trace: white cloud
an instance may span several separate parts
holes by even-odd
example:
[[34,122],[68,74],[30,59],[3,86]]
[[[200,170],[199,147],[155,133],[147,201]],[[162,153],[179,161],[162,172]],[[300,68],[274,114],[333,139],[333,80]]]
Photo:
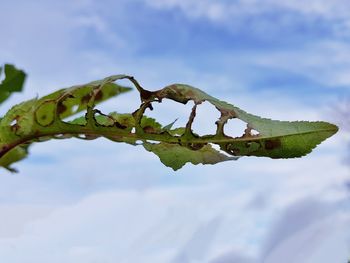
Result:
[[333,87],[342,86],[349,87],[350,81],[349,73],[350,69],[349,56],[347,52],[349,48],[348,43],[340,41],[318,41],[317,43],[313,43],[308,45],[302,49],[298,49],[277,51],[273,51],[265,53],[256,54],[252,59],[252,63],[266,67],[283,69],[296,74],[307,77],[316,83]]
[[[60,262],[138,262],[142,261],[149,262],[230,262],[229,259],[242,258],[249,262],[249,258],[265,258],[268,263],[280,262],[281,257],[297,263],[301,256],[306,263],[316,258],[328,257],[328,253],[337,259],[343,259],[347,252],[349,217],[349,213],[341,212],[338,203],[330,203],[318,202],[316,205],[306,201],[295,204],[289,208],[271,233],[267,243],[265,253],[260,255],[257,241],[263,239],[268,232],[260,230],[262,223],[271,216],[271,212],[280,213],[272,203],[260,211],[246,206],[249,201],[249,195],[244,196],[243,191],[238,191],[234,197],[223,192],[221,187],[178,187],[163,189],[155,189],[137,192],[132,190],[105,192],[91,195],[73,204],[57,207],[48,214],[45,208],[35,214],[42,214],[41,218],[32,219],[23,226],[21,235],[4,236],[0,237],[0,256],[10,263],[23,262],[24,257],[28,263],[41,261]],[[20,214],[29,209],[17,207]],[[246,257],[241,254],[250,252]],[[272,224],[270,220],[264,223]]]
[[[345,0],[341,0],[329,1],[326,2],[321,0],[312,0],[307,2],[295,1],[291,0],[283,1],[269,0],[265,3],[273,7],[278,7],[282,9],[298,12],[307,15],[311,15],[318,16],[322,18],[349,18],[350,14],[349,7],[349,2]],[[255,4],[257,5],[259,1],[255,0]]]
[[303,201],[288,208],[285,214],[281,219],[280,223],[276,224],[270,235],[270,239],[267,244],[265,255],[263,254],[264,262],[271,263],[280,262],[282,258],[288,263],[301,262],[323,262],[325,263],[333,261],[340,262],[345,262],[349,256],[349,236],[345,233],[349,233],[349,213],[344,214],[339,208],[333,207],[326,203],[311,202],[307,200]]
[[206,0],[202,1],[188,0],[184,1],[178,0],[142,0],[153,8],[161,10],[179,10],[190,19],[207,19],[212,22],[222,26],[230,31],[235,32],[240,31],[263,39],[272,35],[277,39],[287,32],[286,38],[292,39],[295,32],[293,29],[298,24],[297,31],[303,32],[304,28],[309,28],[308,34],[317,34],[318,29],[326,29],[327,33],[323,33],[323,38],[327,37],[346,38],[350,37],[350,5],[348,1],[344,0],[326,1],[320,0],[302,1],[288,0],[284,1],[274,0],[259,1],[261,0],[215,1]]
[[294,12],[306,15],[319,17],[328,19],[339,18],[349,18],[350,14],[348,1],[344,0],[338,0],[325,2],[321,0],[314,0],[306,2],[290,0],[285,1],[269,0],[262,2],[258,0],[218,1],[211,1],[207,0],[201,1],[189,0],[185,1],[177,0],[144,0],[145,2],[154,7],[164,9],[178,8],[191,17],[206,17],[214,21],[219,21],[231,19],[235,19],[235,16],[264,14],[268,12],[279,11]]
[[0,212],[1,216],[0,221],[0,238],[17,238],[22,235],[26,225],[41,218],[45,218],[51,213],[54,208],[52,206],[46,205],[21,204],[20,204],[0,204]]
[[[10,263],[21,262],[25,257],[31,262],[50,260],[50,262],[84,262],[94,262],[94,260],[105,260],[102,262],[140,262],[141,259],[148,262],[170,262],[178,257],[177,255],[183,246],[190,260],[201,253],[201,258],[206,259],[212,248],[207,245],[207,252],[200,251],[207,242],[205,237],[212,238],[211,234],[207,232],[210,224],[216,228],[222,225],[214,219],[217,214],[227,209],[229,204],[240,206],[241,199],[227,203],[217,200],[212,200],[206,193],[219,190],[194,188],[184,189],[179,189],[155,190],[142,192],[124,191],[96,194],[89,197],[73,205],[59,208],[44,219],[37,220],[27,225],[24,234],[15,238],[0,238],[0,254],[2,258],[8,258]],[[18,252],[22,255],[16,259]],[[195,246],[200,250],[195,252]],[[211,246],[219,246],[216,243]],[[198,238],[200,236],[205,239]]]

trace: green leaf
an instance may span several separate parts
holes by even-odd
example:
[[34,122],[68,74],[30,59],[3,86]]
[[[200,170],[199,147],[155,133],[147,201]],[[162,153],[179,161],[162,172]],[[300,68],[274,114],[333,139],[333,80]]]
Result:
[[[221,144],[222,149],[235,155],[260,156],[275,158],[290,158],[301,157],[311,152],[313,148],[314,148],[323,141],[334,134],[337,130],[337,126],[324,122],[283,122],[266,120],[264,125],[270,125],[272,129],[269,133],[262,132],[259,136],[253,137],[246,136],[242,138],[242,140],[226,144],[226,143]],[[256,121],[251,121],[250,126],[256,124]]]
[[28,151],[26,146],[18,146],[12,149],[8,152],[1,158],[0,159],[0,167],[2,167],[13,173],[17,172],[17,170],[10,165],[13,163],[19,161],[27,157]]
[[[131,88],[118,85],[112,82],[120,76],[113,76],[99,81],[95,81],[84,85],[74,86],[70,88],[60,90],[38,99],[29,100],[14,106],[7,113],[0,121],[0,166],[15,172],[14,168],[9,168],[11,163],[16,162],[26,157],[28,152],[27,147],[34,142],[43,141],[50,139],[65,138],[69,138],[73,136],[71,133],[78,136],[75,131],[79,131],[82,125],[79,123],[70,126],[68,122],[64,122],[63,119],[87,109],[89,103],[93,106],[113,97],[131,90]],[[26,148],[21,148],[24,144]],[[73,110],[74,106],[77,109]]]
[[9,64],[5,64],[4,70],[5,74],[5,78],[0,85],[0,89],[3,91],[16,92],[22,91],[22,90],[26,75],[23,71],[18,69],[13,65]]
[[[250,114],[235,106],[219,100],[194,87],[181,84],[175,84],[156,91],[150,91],[143,89],[133,77],[124,75],[116,75],[86,84],[63,89],[38,99],[29,100],[13,107],[0,121],[0,165],[8,169],[13,162],[23,159],[26,155],[28,146],[35,142],[40,142],[52,139],[62,139],[74,137],[89,140],[103,137],[115,142],[122,142],[134,145],[142,144],[146,150],[155,153],[164,164],[176,170],[189,162],[193,164],[212,164],[229,160],[235,160],[241,156],[261,156],[273,158],[290,158],[304,156],[320,143],[337,132],[338,127],[332,124],[318,121],[314,122],[299,121],[291,122],[272,120]],[[174,122],[163,127],[154,119],[144,115],[146,108],[153,109],[153,103],[162,103],[162,99],[170,99],[183,104],[193,101],[194,105],[190,113],[187,124],[183,127],[173,128]],[[107,114],[102,112],[96,108],[97,104],[110,98],[131,90],[113,83],[120,79],[129,79],[140,93],[141,103],[139,108],[131,113],[120,113],[114,112]],[[215,134],[200,136],[193,132],[192,125],[196,117],[197,108],[205,101],[211,103],[220,114],[220,118],[215,121],[217,128]],[[233,137],[223,131],[228,120],[236,118],[242,120],[247,125],[243,134],[237,137]],[[65,121],[65,118],[83,111],[84,115],[72,121]],[[213,145],[219,147],[225,154],[215,149]]]
[[157,144],[145,142],[144,141],[143,145],[146,150],[152,152],[158,156],[163,164],[171,168],[175,171],[183,167],[187,163],[189,162],[195,165],[200,164],[214,164],[225,161],[232,160],[237,160],[237,157],[230,157],[226,155],[221,153],[213,148],[210,144],[204,145],[199,149],[191,149],[181,146],[177,144],[171,144],[162,142]]
[[[23,71],[18,69],[14,66],[10,64],[5,64],[4,70],[5,74],[5,78],[4,79],[0,84],[0,103],[4,102],[7,98],[8,99],[13,92],[18,92],[22,91],[26,75]],[[0,68],[0,76],[2,72],[2,68]]]
[[[200,105],[202,102],[207,101],[213,105],[220,113],[221,117],[216,122],[217,127],[216,136],[208,137],[208,141],[218,143],[223,151],[236,156],[262,156],[274,158],[284,158],[301,157],[308,153],[321,142],[334,134],[338,131],[338,126],[324,122],[312,122],[300,121],[292,122],[271,120],[250,114],[230,104],[215,98],[196,88],[187,85],[179,84],[174,84],[155,92],[153,96],[160,100],[166,98],[174,100],[184,104],[192,99],[196,105]],[[241,137],[233,138],[224,133],[224,127],[228,120],[237,118],[247,123],[247,128]],[[251,130],[257,131],[259,135],[252,135]],[[195,116],[195,110],[192,114]],[[193,133],[189,130],[189,134]]]

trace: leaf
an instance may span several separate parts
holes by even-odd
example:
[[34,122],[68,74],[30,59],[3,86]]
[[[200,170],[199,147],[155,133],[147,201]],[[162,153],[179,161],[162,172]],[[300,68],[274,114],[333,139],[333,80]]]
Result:
[[[25,72],[16,68],[13,65],[9,64],[5,64],[4,70],[5,74],[5,78],[4,79],[0,84],[0,103],[4,102],[7,98],[8,99],[13,92],[18,92],[22,91],[24,83],[26,76]],[[0,76],[2,72],[2,68],[0,68]]]
[[28,152],[27,147],[25,146],[18,146],[12,149],[8,152],[1,158],[0,159],[0,166],[5,168],[6,169],[11,172],[17,172],[17,170],[10,165],[13,163],[19,161],[23,159],[27,156]]
[[[216,135],[211,137],[206,137],[209,142],[220,144],[221,149],[232,155],[239,156],[262,156],[274,158],[284,158],[301,157],[308,153],[321,142],[334,134],[338,131],[338,126],[324,122],[311,122],[301,121],[292,122],[271,120],[250,114],[232,105],[211,96],[196,88],[187,85],[179,84],[174,84],[155,92],[152,99],[157,98],[157,100],[161,100],[165,98],[171,99],[185,104],[190,100],[194,101],[195,105],[199,105],[206,100],[217,108],[216,109],[220,112],[221,116],[216,122],[217,128]],[[247,128],[242,136],[237,138],[233,138],[224,134],[224,126],[228,120],[237,118],[247,123]],[[189,126],[187,135],[194,138],[191,128],[191,122]],[[259,131],[258,135],[251,135],[252,130]],[[195,116],[195,109],[192,113],[193,117]]]
[[167,125],[162,128],[163,131],[170,131],[175,123],[176,123],[177,119],[174,120],[174,121]]
[[[174,84],[159,90],[153,91],[144,90],[133,77],[125,75],[115,75],[98,81],[61,90],[40,98],[27,101],[17,105],[10,109],[0,122],[0,166],[11,169],[10,165],[26,156],[28,146],[35,142],[40,142],[52,139],[62,139],[74,137],[89,140],[103,137],[115,142],[122,142],[134,145],[142,144],[146,150],[155,153],[164,164],[176,170],[189,162],[193,164],[212,164],[229,160],[235,160],[241,156],[261,156],[273,158],[290,158],[304,156],[320,143],[337,132],[338,127],[332,124],[324,122],[309,122],[303,121],[289,122],[266,119],[248,113],[235,106],[219,100],[194,87],[181,84]],[[162,99],[170,99],[183,104],[193,101],[194,105],[190,113],[187,124],[183,127],[172,128],[175,121],[163,127],[154,119],[143,115],[147,108],[153,110],[153,103],[162,103]],[[130,90],[113,82],[120,79],[127,79],[132,82],[140,94],[141,104],[137,110],[131,113],[120,113],[114,112],[106,114],[96,108],[97,104],[110,98]],[[215,135],[199,136],[192,131],[192,124],[196,117],[196,110],[205,101],[211,103],[220,112],[220,118],[215,121],[217,128]],[[244,121],[247,125],[243,134],[238,137],[232,137],[224,133],[224,127],[229,120],[236,118]],[[84,115],[72,121],[65,121],[65,118],[83,111]],[[217,150],[211,146],[216,145],[228,155]]]
[[[8,167],[11,163],[16,162],[26,157],[28,145],[34,142],[60,138],[69,138],[74,135],[70,134],[72,128],[80,128],[82,124],[71,126],[62,120],[63,119],[87,109],[89,102],[93,106],[110,98],[131,90],[129,87],[124,87],[113,83],[114,79],[120,76],[113,76],[99,81],[95,81],[87,84],[60,90],[39,99],[33,99],[14,106],[7,113],[0,121],[0,147],[1,151],[0,166],[4,167],[12,171],[16,170]],[[28,144],[21,150],[22,143]],[[78,107],[73,111],[74,106]],[[67,136],[62,136],[65,132]]]
[[158,144],[144,142],[143,145],[146,150],[152,152],[158,156],[163,164],[171,168],[175,171],[183,167],[187,163],[189,162],[196,165],[199,164],[214,164],[225,161],[232,160],[237,160],[237,157],[230,157],[216,150],[209,144],[203,146],[199,149],[191,149],[181,146],[177,144],[171,144],[162,142]]
[[5,74],[5,78],[0,85],[0,89],[3,91],[13,92],[17,92],[22,91],[22,90],[26,75],[23,70],[16,69],[14,65],[9,64],[5,64],[4,70]]

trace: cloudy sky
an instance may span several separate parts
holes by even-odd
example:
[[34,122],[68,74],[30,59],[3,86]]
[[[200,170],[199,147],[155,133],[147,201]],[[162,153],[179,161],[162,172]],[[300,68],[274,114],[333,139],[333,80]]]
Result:
[[[112,262],[229,263],[294,263],[298,262],[314,263],[345,262],[350,256],[350,172],[346,163],[348,134],[342,131],[321,145],[307,157],[289,160],[273,160],[266,158],[246,158],[213,166],[187,165],[177,173],[163,166],[157,157],[137,147],[114,143],[102,139],[87,142],[74,140],[46,142],[32,147],[30,157],[16,166],[20,172],[14,176],[1,169],[0,180],[0,259],[9,263],[36,262],[108,263]],[[14,63],[29,74],[24,93],[15,95],[0,108],[2,114],[15,103],[62,88],[121,73],[133,75],[147,89],[157,89],[172,83],[190,84],[256,115],[280,120],[319,120],[334,121],[334,109],[350,91],[350,5],[349,1],[245,0],[134,0],[100,1],[86,0],[38,1],[2,0],[0,4],[0,63]],[[105,111],[133,112],[139,104],[136,91],[100,106]],[[167,124],[188,112],[188,107],[168,104],[151,114]],[[203,105],[195,127],[202,132],[213,129],[216,116],[212,109]]]

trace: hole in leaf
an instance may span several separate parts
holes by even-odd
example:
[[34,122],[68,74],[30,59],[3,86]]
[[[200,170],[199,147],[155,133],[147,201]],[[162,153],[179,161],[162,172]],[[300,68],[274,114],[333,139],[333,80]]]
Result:
[[134,126],[131,130],[131,133],[135,133],[136,131],[135,127]]
[[219,145],[215,144],[210,144],[212,147],[213,148],[222,154],[226,156],[231,157],[228,153],[222,150],[221,149]]
[[153,118],[164,127],[172,123],[173,123],[171,129],[173,129],[181,127],[185,127],[191,113],[192,108],[194,104],[193,101],[190,101],[185,104],[173,101],[169,99],[163,99],[161,103],[156,102],[152,102],[153,110],[147,109],[146,110],[144,115],[148,117]]
[[[125,112],[133,112],[139,105],[139,100],[134,98],[138,96],[134,93],[134,97],[133,100],[126,99],[124,96],[129,93],[128,88],[120,86],[119,83],[117,85],[109,83],[104,85],[101,90],[97,90],[92,88],[92,86],[85,86],[80,89],[73,91],[71,96],[69,96],[59,103],[58,111],[60,114],[61,119],[68,122],[76,119],[77,117],[76,113],[81,113],[77,116],[85,116],[87,110],[87,106],[91,99],[94,93],[95,110],[96,109],[100,110],[104,114],[108,114],[112,112],[123,112],[119,106],[124,104],[129,105],[135,102],[135,106],[131,109]],[[124,100],[119,100],[120,96],[122,96]],[[127,86],[131,87],[130,82]],[[119,98],[118,102],[114,101]]]
[[202,102],[204,103],[198,105],[197,108],[196,112],[196,116],[192,125],[192,128],[193,132],[201,136],[206,135],[214,135],[216,132],[217,127],[215,123],[220,117],[220,112],[213,105],[208,102]]
[[124,80],[119,80],[114,83],[116,83],[125,87],[132,87],[131,91],[120,93],[120,94],[110,98],[105,101],[98,103],[98,101],[95,101],[99,104],[96,104],[95,108],[99,110],[104,114],[108,114],[112,112],[123,113],[131,113],[138,109],[141,103],[140,104],[139,94],[136,89],[130,81]]
[[65,139],[70,138],[73,136],[70,134],[57,134],[53,136],[55,139]]
[[79,134],[74,137],[76,137],[80,139],[87,140],[93,140],[99,137],[98,135],[81,134],[80,134]]
[[244,135],[247,124],[241,120],[237,118],[235,118],[228,120],[228,121],[224,126],[224,131],[225,135],[233,137],[240,137]]
[[72,108],[72,112],[75,113],[76,113],[79,107],[78,105],[73,105]]
[[[57,105],[57,111],[61,120],[65,122],[70,122],[84,115],[86,111],[86,105],[77,103],[81,103],[82,98],[80,97],[73,97],[69,96],[63,100],[58,102]],[[77,115],[78,112],[81,112],[81,114]],[[84,89],[84,91],[86,92],[85,90],[89,90],[88,89]]]
[[158,144],[160,142],[158,141],[150,140],[146,140],[147,144],[148,143]]
[[15,132],[20,128],[18,124],[18,120],[17,118],[19,117],[17,117],[11,121],[10,126],[12,131]]
[[13,127],[17,125],[17,119],[13,119],[10,124],[11,127]]
[[260,135],[258,134],[260,133],[256,130],[252,129],[250,132],[251,135],[254,136]]
[[144,144],[143,143],[142,140],[137,140],[136,139],[135,144],[140,145]]

